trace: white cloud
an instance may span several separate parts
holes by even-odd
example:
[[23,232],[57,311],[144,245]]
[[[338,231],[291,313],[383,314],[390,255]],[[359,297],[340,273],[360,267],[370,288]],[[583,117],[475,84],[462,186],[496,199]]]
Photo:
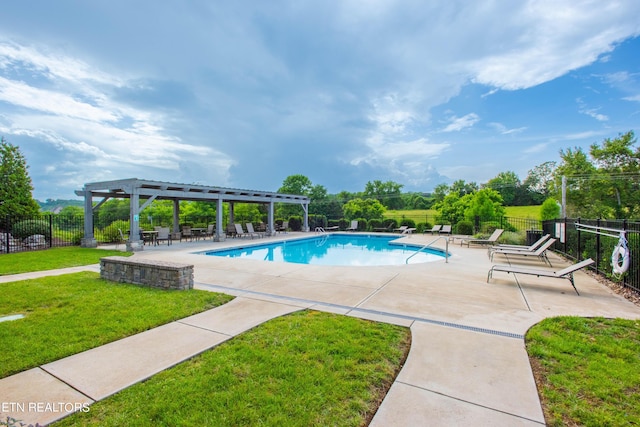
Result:
[[[640,34],[640,3],[632,1],[598,2],[583,2],[545,0],[518,3],[524,7],[517,9],[512,3],[503,5],[512,9],[512,13],[506,14],[504,10],[496,10],[496,18],[509,20],[512,25],[500,25],[492,32],[495,37],[491,46],[500,48],[486,51],[475,60],[468,63],[469,70],[473,73],[473,81],[508,90],[528,88],[549,81],[566,73],[592,63],[601,55],[610,53],[617,43],[629,37]],[[495,9],[500,9],[500,2]]]
[[466,128],[471,127],[477,123],[480,119],[478,115],[474,113],[470,113],[462,117],[458,117],[454,116],[450,119],[450,123],[440,132],[449,132],[460,131]]
[[589,108],[586,104],[582,99],[578,98],[577,103],[579,107],[579,113],[586,115],[595,119],[598,121],[604,122],[609,120],[609,117],[605,115],[598,112],[600,108]]
[[523,153],[528,154],[540,153],[547,149],[548,145],[548,143],[540,143],[532,146],[524,150],[523,149]]
[[520,133],[526,130],[528,128],[526,127],[522,127],[510,129],[508,128],[504,125],[500,123],[496,122],[492,122],[487,124],[491,127],[492,127],[501,134],[504,135],[515,134]]

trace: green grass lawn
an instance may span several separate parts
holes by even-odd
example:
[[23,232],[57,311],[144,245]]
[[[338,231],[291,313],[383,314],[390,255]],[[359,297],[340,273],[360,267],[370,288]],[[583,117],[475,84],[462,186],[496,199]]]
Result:
[[505,207],[505,213],[507,217],[533,219],[540,220],[540,210],[541,206],[536,205],[534,206],[509,206]]
[[23,319],[12,321],[0,322],[0,342],[2,346],[0,353],[0,378],[80,352],[187,316],[228,302],[232,296],[197,290],[183,291],[170,291],[110,282],[100,279],[98,273],[83,272],[0,284],[0,315],[25,314]]
[[544,410],[546,423],[551,426],[579,425],[584,426],[607,426],[640,425],[640,321],[634,320],[570,317],[548,318],[531,328],[527,333],[526,344]]
[[[423,222],[428,221],[433,222],[438,215],[438,211],[432,209],[428,210],[389,210],[384,213],[384,218],[393,218],[399,221],[405,218],[412,219],[417,222]],[[521,218],[539,219],[540,213],[540,206],[536,205],[537,206],[511,206],[505,207],[506,217]]]
[[88,413],[76,413],[56,424],[62,426],[94,425],[99,426],[258,426],[366,426],[397,374],[410,346],[410,332],[408,328],[315,311],[301,311],[269,321],[217,347],[93,405]]
[[28,272],[80,266],[99,263],[100,258],[113,255],[128,256],[132,253],[113,250],[106,250],[71,246],[69,247],[61,247],[34,251],[6,254],[0,255],[0,275],[18,274]]

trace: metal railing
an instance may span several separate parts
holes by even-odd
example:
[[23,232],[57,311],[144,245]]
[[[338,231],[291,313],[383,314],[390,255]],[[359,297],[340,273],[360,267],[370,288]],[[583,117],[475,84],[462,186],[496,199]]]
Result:
[[[550,234],[558,239],[554,245],[553,250],[577,261],[592,258],[595,262],[592,268],[598,273],[640,293],[640,227],[640,222],[625,220],[590,220],[565,218],[543,222],[543,232]],[[621,276],[613,273],[612,268],[612,254],[619,240],[619,232],[624,232],[630,252],[629,266],[626,272]],[[593,229],[609,231],[604,233],[593,233]]]
[[408,264],[409,260],[410,259],[414,256],[421,252],[425,249],[431,246],[432,244],[441,239],[445,239],[446,244],[445,245],[445,262],[448,263],[449,248],[449,238],[445,236],[440,236],[438,237],[432,241],[424,245],[419,249],[412,254],[405,260],[405,264]]

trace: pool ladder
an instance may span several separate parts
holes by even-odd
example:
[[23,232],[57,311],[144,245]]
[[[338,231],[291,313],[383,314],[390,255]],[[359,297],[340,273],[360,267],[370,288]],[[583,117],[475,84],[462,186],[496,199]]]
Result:
[[420,252],[429,247],[434,243],[441,239],[445,239],[446,244],[445,251],[445,262],[448,263],[448,257],[449,253],[448,250],[449,242],[449,238],[445,236],[440,236],[438,237],[432,241],[426,244],[419,249],[408,257],[405,261],[405,264],[408,264],[409,260]]

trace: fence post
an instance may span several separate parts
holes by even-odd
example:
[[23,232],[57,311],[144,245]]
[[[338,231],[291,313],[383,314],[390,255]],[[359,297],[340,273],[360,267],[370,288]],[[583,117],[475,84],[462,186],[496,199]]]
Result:
[[53,215],[51,214],[49,214],[49,243],[49,248],[52,248],[53,246]]
[[8,254],[10,250],[10,246],[9,231],[11,230],[10,221],[10,216],[7,214],[5,217],[5,228],[6,226],[4,233],[5,233],[5,237],[6,253]]
[[[576,248],[577,246],[576,255],[576,259],[578,260],[580,259],[581,249],[581,237],[580,228],[578,228],[577,233],[577,243]],[[580,218],[577,218],[575,225],[576,224],[580,224]],[[596,270],[598,270],[598,266],[596,264]]]
[[[600,233],[596,233],[596,265],[600,265],[600,261],[601,255],[600,256],[601,250],[601,238]],[[596,226],[600,227],[601,223],[601,219],[599,218],[597,219],[596,220]],[[599,228],[598,229],[599,232]]]

